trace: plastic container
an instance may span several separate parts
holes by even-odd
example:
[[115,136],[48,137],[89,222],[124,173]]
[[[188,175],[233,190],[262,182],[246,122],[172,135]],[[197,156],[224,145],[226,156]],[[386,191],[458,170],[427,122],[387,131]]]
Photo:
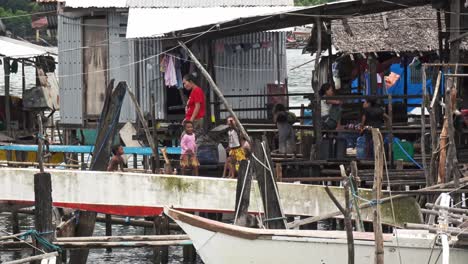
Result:
[[202,145],[198,147],[197,152],[197,157],[201,165],[217,165],[219,161],[218,150],[218,146],[216,145]]
[[411,160],[414,156],[414,147],[412,143],[405,140],[401,140],[401,142],[399,139],[395,138],[393,146],[393,159],[396,160],[411,161]]
[[304,125],[313,125],[313,117],[312,110],[310,109],[305,109],[304,112]]
[[356,158],[360,160],[363,160],[367,158],[366,145],[366,138],[365,136],[361,136],[357,138],[356,143]]

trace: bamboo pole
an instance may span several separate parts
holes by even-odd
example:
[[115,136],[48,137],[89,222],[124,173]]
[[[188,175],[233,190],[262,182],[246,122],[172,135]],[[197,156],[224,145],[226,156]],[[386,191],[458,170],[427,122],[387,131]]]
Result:
[[136,109],[137,114],[140,121],[143,126],[146,138],[152,150],[153,158],[160,160],[159,159],[157,146],[155,143],[149,129],[148,124],[144,116],[144,114],[134,94],[128,86],[127,87],[127,91]]
[[135,235],[131,236],[104,236],[82,237],[65,237],[57,238],[56,242],[63,242],[61,243],[72,242],[112,242],[131,241],[135,242],[150,241],[166,241],[185,240],[189,240],[189,237],[186,235]]
[[[312,157],[312,152],[310,157],[318,159],[319,155],[321,142],[322,138],[321,123],[321,99],[319,93],[319,80],[317,80],[317,85],[311,84],[314,91],[314,112],[313,110],[314,120],[313,124],[314,126],[315,148],[315,157]],[[314,27],[316,28],[317,36],[317,50],[315,58],[315,65],[314,70],[317,74],[317,78],[319,77],[319,73],[320,59],[322,51],[322,42],[321,25],[321,21],[320,17],[316,17]],[[313,83],[314,78],[311,79]],[[313,77],[313,73],[312,76]]]
[[434,94],[430,106],[430,119],[431,141],[431,155],[430,168],[429,173],[430,185],[433,185],[437,180],[437,159],[438,153],[437,148],[438,144],[437,139],[437,131],[436,110],[435,106],[436,100],[438,96],[438,92],[440,87],[441,81],[442,72],[439,71],[436,83],[435,88]]
[[219,88],[206,70],[196,57],[191,51],[183,42],[179,41],[178,44],[186,51],[197,67],[201,72],[207,80],[209,82],[210,86],[224,105],[230,114],[234,119],[236,123],[239,128],[242,135],[248,142],[252,142],[247,132],[228,102]]
[[425,113],[426,107],[427,92],[426,89],[426,66],[422,64],[422,92],[421,113],[421,151],[423,168],[426,181],[426,186],[430,186],[431,184],[428,169],[426,157],[426,152],[425,148],[426,142],[425,143],[426,121],[426,111]]
[[[311,217],[296,221],[288,223],[287,229],[292,229],[304,225],[331,218],[339,216],[341,213],[340,211],[336,211],[327,214],[316,216]],[[441,188],[446,188],[451,186],[455,183],[452,181],[448,183],[439,184],[424,188],[420,189],[420,191],[429,190],[435,190]],[[393,196],[380,199],[380,203],[383,204],[388,202],[392,200],[394,201],[398,199],[410,196],[406,194],[401,194]],[[373,203],[365,202],[367,203],[362,203],[359,207],[359,209],[364,209],[373,206]],[[461,178],[459,183],[468,183],[468,178]]]
[[374,128],[372,130],[372,135],[374,147],[375,173],[373,188],[373,197],[376,202],[373,213],[374,217],[373,222],[374,233],[375,239],[375,255],[374,264],[384,264],[384,259],[383,238],[380,211],[381,207],[380,202],[382,191],[383,167],[383,147],[381,135],[378,129]]
[[[342,206],[327,186],[325,186],[325,190],[332,201],[339,210],[343,215],[347,239],[348,251],[348,264],[354,264],[355,255],[353,237],[353,229],[351,215],[351,211],[349,207],[350,203],[349,190],[349,177],[345,182],[344,186],[345,204],[345,209]],[[346,177],[344,166],[340,164],[340,168],[342,171],[343,177]]]

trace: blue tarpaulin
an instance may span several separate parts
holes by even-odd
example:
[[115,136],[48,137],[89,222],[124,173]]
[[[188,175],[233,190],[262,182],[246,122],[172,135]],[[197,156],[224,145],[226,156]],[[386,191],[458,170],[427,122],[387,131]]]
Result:
[[[392,64],[390,67],[390,71],[396,74],[400,75],[400,78],[396,81],[394,85],[386,88],[386,94],[399,95],[404,95],[404,67],[400,64]],[[411,79],[413,67],[407,66],[408,75],[406,76],[408,85],[407,95],[422,95],[422,82],[413,83]],[[426,81],[426,90],[428,94],[432,94],[432,81],[429,77]],[[412,98],[408,100],[408,104],[421,104],[421,98]],[[354,89],[358,87],[358,79],[356,78],[352,83],[353,92],[355,92]],[[408,112],[414,109],[416,107],[412,106],[408,108]],[[395,102],[402,101],[404,99],[394,99]],[[441,91],[443,91],[443,83],[444,83],[442,79],[441,86]],[[366,74],[366,83],[368,83],[368,77]],[[420,78],[412,78],[418,80]],[[421,73],[415,73],[420,74]]]

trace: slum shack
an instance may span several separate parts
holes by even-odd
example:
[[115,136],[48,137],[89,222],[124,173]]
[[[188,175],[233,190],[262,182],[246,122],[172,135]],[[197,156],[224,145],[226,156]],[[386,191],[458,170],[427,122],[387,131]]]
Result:
[[[256,122],[264,122],[271,118],[271,105],[281,102],[287,105],[286,32],[281,31],[269,32],[265,31],[238,35],[220,35],[215,38],[207,38],[202,31],[195,35],[175,35],[171,33],[193,26],[200,26],[224,20],[236,19],[245,16],[267,14],[291,9],[292,0],[261,1],[239,1],[222,2],[186,1],[180,6],[168,1],[147,2],[141,1],[125,1],[108,3],[75,1],[60,3],[58,11],[58,37],[60,80],[61,126],[64,130],[66,144],[80,141],[85,145],[93,145],[100,114],[104,103],[105,89],[113,78],[115,82],[126,81],[130,89],[134,93],[145,118],[150,124],[157,123],[159,139],[169,146],[177,147],[188,94],[182,84],[182,75],[194,73],[206,97],[205,130],[217,124],[223,123],[228,114],[207,82],[181,47],[177,44],[177,40],[183,40],[213,76],[231,105],[242,120]],[[136,130],[134,140],[146,141],[134,104],[126,94],[118,122],[119,129],[127,123],[133,124]],[[137,142],[133,141],[134,146],[142,146]],[[181,21],[175,17],[185,17]]]
[[[379,124],[386,143],[386,156],[390,166],[403,165],[413,170],[405,172],[414,176],[400,183],[414,186],[426,184],[423,168],[428,161],[429,155],[423,161],[422,148],[430,149],[429,124],[429,105],[422,108],[423,98],[427,96],[432,99],[440,71],[444,69],[437,64],[447,60],[448,52],[442,46],[441,31],[445,29],[445,23],[441,20],[437,10],[428,5],[335,20],[322,24],[320,32],[315,28],[305,52],[322,55],[313,76],[313,86],[320,87],[326,83],[334,86],[335,92],[329,96],[321,94],[319,100],[314,101],[313,111],[318,112],[319,118],[326,115],[329,101],[337,100],[341,102],[340,116],[337,123],[330,127],[323,123],[321,127],[313,126],[317,136],[316,159],[329,161],[350,160],[357,159],[362,166],[369,160],[373,160],[372,143],[363,132],[364,101],[371,102],[381,108],[387,116],[385,122]],[[458,135],[463,135],[464,122],[461,116],[456,118]],[[460,57],[466,56],[467,43],[462,41],[460,48]],[[443,114],[436,112],[437,124],[441,127],[443,120]],[[461,162],[466,162],[463,157],[463,145],[458,145]],[[437,88],[444,92],[445,83],[442,77]],[[319,33],[322,41],[320,45],[316,40]]]
[[[54,114],[59,108],[58,88],[57,77],[55,73],[57,52],[55,48],[44,47],[21,40],[10,38],[6,36],[0,36],[0,57],[2,58],[3,78],[2,83],[4,94],[1,98],[0,103],[0,129],[2,137],[1,142],[13,142],[25,144],[35,144],[37,139],[36,134],[38,125],[36,115],[40,114],[42,115],[49,139],[52,140],[56,133],[54,127]],[[23,161],[28,160],[35,161],[35,153],[20,153],[1,151],[0,156],[1,160],[8,160]],[[54,158],[56,160],[60,160],[60,157]]]

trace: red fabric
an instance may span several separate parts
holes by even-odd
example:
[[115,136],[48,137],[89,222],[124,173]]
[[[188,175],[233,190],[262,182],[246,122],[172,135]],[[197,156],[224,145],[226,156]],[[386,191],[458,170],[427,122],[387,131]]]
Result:
[[202,89],[200,87],[196,86],[192,89],[192,91],[188,100],[185,119],[190,120],[195,109],[195,105],[196,103],[200,103],[200,109],[198,114],[195,118],[195,119],[199,119],[204,117],[205,115],[206,102],[205,101],[205,96]]

